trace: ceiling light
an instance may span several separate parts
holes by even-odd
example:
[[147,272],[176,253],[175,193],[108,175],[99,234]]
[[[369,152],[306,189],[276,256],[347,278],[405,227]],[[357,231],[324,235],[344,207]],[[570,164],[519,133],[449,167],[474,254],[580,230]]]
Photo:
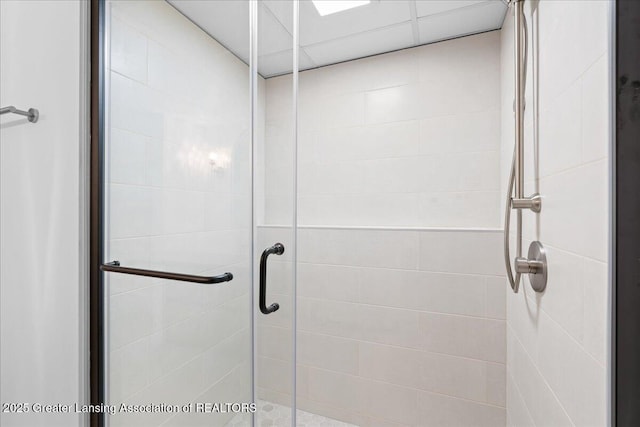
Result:
[[324,16],[369,4],[371,0],[311,0],[320,15]]

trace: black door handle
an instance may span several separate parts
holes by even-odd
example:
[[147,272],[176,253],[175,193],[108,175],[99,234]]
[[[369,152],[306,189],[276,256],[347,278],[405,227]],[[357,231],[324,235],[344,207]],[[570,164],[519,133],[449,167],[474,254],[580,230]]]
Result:
[[266,290],[267,268],[267,262],[268,256],[272,254],[281,255],[283,254],[285,249],[283,244],[277,243],[274,245],[264,250],[261,256],[260,262],[259,291],[259,307],[261,312],[266,315],[276,311],[280,308],[278,303],[274,303],[267,307],[266,306]]

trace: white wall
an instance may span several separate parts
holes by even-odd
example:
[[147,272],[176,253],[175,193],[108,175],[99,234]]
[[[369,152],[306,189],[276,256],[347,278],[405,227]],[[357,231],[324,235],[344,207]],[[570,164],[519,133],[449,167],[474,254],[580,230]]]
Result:
[[[606,351],[608,270],[608,118],[607,1],[542,1],[525,3],[532,43],[527,94],[526,142],[526,194],[539,191],[544,199],[540,215],[524,212],[525,252],[530,240],[541,240],[548,252],[549,280],[544,294],[534,294],[526,278],[517,295],[507,287],[507,425],[522,426],[606,426]],[[504,186],[513,148],[512,16],[509,16],[502,31],[502,150]],[[533,82],[531,67],[538,68],[539,122],[539,143],[533,140]],[[533,18],[531,7],[538,5]]]
[[[110,401],[127,403],[244,402],[251,400],[251,296],[250,266],[251,254],[250,125],[249,68],[165,1],[110,2],[110,45],[109,208],[109,258],[121,260],[122,265],[213,276],[230,270],[235,276],[230,283],[203,285],[110,274],[109,330],[110,334]],[[113,425],[177,425],[200,425],[205,421],[223,425],[233,414],[119,414],[110,418]],[[211,164],[210,154],[217,156],[217,164]]]
[[[297,408],[360,425],[441,426],[479,425],[495,427],[505,424],[505,298],[499,222],[500,75],[500,33],[492,32],[302,72],[300,78],[298,201],[299,211],[297,301]],[[282,239],[283,229],[273,225],[290,223],[291,168],[290,75],[266,80],[265,225],[258,232],[262,246]],[[268,400],[289,403],[291,304],[282,304],[279,312],[259,318],[259,396]],[[288,252],[270,262],[269,300],[290,302]]]
[[[477,35],[302,72],[299,83],[299,220],[300,224],[447,227],[495,227],[499,225],[500,74],[499,31]],[[267,79],[266,122],[266,224],[286,223],[287,205],[283,203],[290,188],[290,173],[282,162],[288,151],[286,112],[290,111],[290,100],[281,92],[290,86],[291,75]]]
[[[47,404],[85,402],[83,341],[85,328],[83,308],[87,287],[83,238],[80,230],[85,219],[81,183],[86,180],[81,164],[88,149],[87,137],[80,130],[87,129],[83,114],[81,96],[85,94],[81,59],[87,60],[84,36],[81,30],[86,9],[79,1],[0,1],[0,106],[14,105],[21,109],[38,108],[41,119],[34,125],[19,116],[5,114],[0,118],[1,188],[0,216],[1,376],[1,402],[22,402]],[[4,426],[80,426],[81,417],[76,414],[30,414],[0,413],[0,423]]]

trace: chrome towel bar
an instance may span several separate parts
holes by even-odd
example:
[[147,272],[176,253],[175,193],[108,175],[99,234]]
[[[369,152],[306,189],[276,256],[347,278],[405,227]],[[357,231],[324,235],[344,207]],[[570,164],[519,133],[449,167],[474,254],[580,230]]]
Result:
[[34,123],[38,121],[39,116],[39,112],[37,109],[31,108],[27,111],[20,110],[13,106],[4,107],[0,108],[0,114],[6,114],[11,113],[21,115],[27,117],[29,122]]
[[184,281],[189,282],[205,284],[211,284],[231,281],[233,278],[233,274],[228,272],[217,276],[201,276],[168,272],[152,270],[124,267],[120,266],[120,261],[113,261],[101,265],[100,270],[108,272],[112,272],[158,278],[172,280]]

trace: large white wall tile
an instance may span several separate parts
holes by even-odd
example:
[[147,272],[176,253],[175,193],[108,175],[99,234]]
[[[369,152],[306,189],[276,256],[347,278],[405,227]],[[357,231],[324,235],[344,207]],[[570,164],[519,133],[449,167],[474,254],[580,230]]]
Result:
[[112,126],[137,133],[152,137],[162,137],[164,128],[161,97],[159,93],[145,85],[113,72],[110,75],[110,82],[111,111],[110,117]]
[[410,231],[316,229],[301,229],[298,234],[299,242],[298,253],[298,261],[325,264],[360,266],[376,266],[394,268],[415,268],[417,264],[418,240],[418,233]]
[[333,336],[299,332],[297,335],[297,362],[302,365],[306,365],[323,369],[357,375],[361,369],[359,356],[362,352],[359,342],[355,340],[344,339]]
[[500,128],[495,124],[499,122],[499,109],[493,109],[485,111],[463,114],[458,113],[446,116],[421,119],[420,124],[420,148],[422,154],[434,154],[468,152],[489,151],[499,150]]
[[434,227],[449,227],[453,228],[462,227],[472,228],[480,224],[489,227],[495,227],[499,225],[499,202],[504,196],[497,191],[445,191],[441,192],[424,193],[419,195],[419,217],[421,222],[430,224]]
[[363,380],[359,377],[331,371],[313,368],[309,368],[308,373],[308,397],[313,400],[322,403],[329,404],[332,406],[340,408],[360,408],[362,388],[361,384]]
[[[257,333],[258,340],[256,349],[258,356],[287,361],[291,361],[293,356],[292,339],[291,327],[282,327],[266,325],[265,322],[260,322]],[[268,387],[268,383],[261,386]]]
[[547,109],[541,112],[540,125],[540,158],[539,162],[540,176],[544,177],[576,166],[582,162],[581,149],[581,111],[582,97],[581,86],[578,82],[573,84],[550,104]]
[[369,268],[360,270],[359,283],[360,302],[368,304],[434,312],[464,314],[474,316],[484,316],[486,312],[485,300],[486,296],[486,291],[483,278],[471,275],[434,273],[402,270]]
[[540,26],[539,30],[540,38],[540,83],[541,102],[544,103],[556,97],[575,81],[607,48],[607,1],[597,0],[584,4],[565,0],[550,3],[537,9]]
[[136,185],[143,185],[147,183],[146,165],[148,144],[150,144],[151,138],[131,132],[126,131],[116,128],[112,128],[110,133],[111,137],[111,143],[109,147],[110,158],[109,169],[111,182]]
[[449,79],[450,82],[454,81],[471,72],[473,76],[495,74],[492,78],[497,82],[499,78],[499,71],[500,65],[499,61],[500,51],[489,47],[499,43],[500,32],[495,31],[468,37],[464,37],[424,46],[417,50],[419,58],[420,74],[420,81],[433,81],[443,78]]
[[415,49],[406,49],[382,55],[379,55],[352,62],[352,64],[358,67],[355,71],[358,80],[364,80],[362,88],[368,90],[378,89],[398,86],[415,83],[419,80],[419,63],[417,53]]
[[323,300],[309,299],[300,297],[297,301],[299,316],[297,320],[299,330],[304,331],[347,338],[352,338],[356,339],[362,336],[362,325],[358,314],[359,310],[359,306],[349,303]]
[[[545,291],[544,298],[540,298],[538,305],[578,341],[582,341],[584,334],[584,308],[585,284],[583,275],[579,273],[583,268],[584,261],[582,257],[558,250],[552,247],[547,247],[549,258],[549,268],[554,271],[553,277],[549,277],[548,286]],[[529,286],[528,277],[525,282]]]
[[584,74],[582,80],[582,161],[587,162],[604,158],[608,155],[609,116],[608,86],[605,84],[607,81],[607,68],[608,64],[607,57],[604,53]]
[[236,367],[250,360],[251,356],[250,339],[250,334],[248,328],[240,331],[216,345],[210,348],[203,356],[205,381],[209,384],[214,384],[226,376]]
[[148,236],[154,234],[158,231],[157,224],[158,223],[157,216],[158,212],[153,209],[159,205],[159,199],[160,195],[158,190],[149,187],[127,186],[113,183],[110,187],[110,209],[118,214],[110,216],[110,233],[112,238],[123,238]]
[[535,427],[535,424],[529,413],[522,396],[510,376],[508,375],[506,387],[507,401],[508,403],[506,411],[506,425],[510,426]]
[[458,399],[439,394],[426,392],[418,392],[418,424],[422,426],[442,427],[447,426],[454,427],[466,425],[471,426],[491,427],[505,425],[505,409],[499,407],[480,404],[475,402]]
[[539,368],[572,420],[579,425],[606,425],[605,397],[606,391],[605,369],[586,353],[582,347],[556,324],[553,320],[543,314],[541,318],[540,331]]
[[421,313],[415,311],[391,308],[360,305],[356,313],[358,317],[360,329],[359,336],[363,340],[392,345],[407,347],[415,347],[420,345],[420,317]]
[[148,42],[146,37],[124,22],[117,17],[113,17],[110,22],[111,29],[110,48],[110,65],[111,69],[129,78],[145,83],[147,79],[147,47]]
[[429,351],[449,354],[503,363],[505,362],[505,322],[500,320],[483,319],[464,316],[429,313],[419,313],[419,326],[421,337],[419,341],[422,349]]
[[119,402],[131,395],[139,391],[149,383],[149,364],[151,358],[148,339],[144,338],[122,347],[111,354],[110,372],[111,378],[110,384],[111,396],[114,402]]
[[[607,260],[608,246],[607,234],[608,230],[608,216],[607,195],[609,188],[608,183],[607,160],[603,160],[583,165],[563,173],[551,176],[540,181],[540,187],[543,195],[545,214],[540,216],[539,236],[550,245],[604,262]],[[580,222],[574,219],[580,217]]]
[[407,85],[371,91],[366,93],[365,117],[368,124],[372,124],[410,120],[418,118],[419,110],[419,99],[418,94],[413,86]]
[[487,363],[486,370],[487,368],[487,386],[486,395],[487,403],[503,407],[506,407],[506,366],[502,363]]
[[124,345],[149,335],[157,331],[161,328],[162,293],[162,288],[158,286],[151,287],[115,295],[111,297],[110,304],[110,344],[112,349],[116,349]]
[[148,367],[150,380],[152,381],[164,376],[167,372],[171,372],[195,357],[202,352],[202,343],[197,340],[200,338],[197,318],[191,318],[184,321],[176,323],[161,330],[148,338],[149,352],[154,355],[149,361]]
[[[396,422],[405,425],[411,425],[416,424],[418,408],[417,396],[418,392],[414,389],[396,386],[388,383],[366,380],[360,383],[360,390],[358,394],[360,399],[361,411],[372,416]],[[386,408],[394,408],[390,411]]]
[[[509,359],[507,365],[507,374],[511,382],[517,389],[522,397],[526,412],[536,425],[549,425],[564,426],[573,425],[571,420],[540,372],[537,366],[524,349],[510,328],[507,334],[508,347],[507,351]],[[511,401],[507,399],[507,410],[511,411]],[[527,418],[523,413],[521,417]],[[515,409],[522,412],[522,409]]]
[[[377,380],[408,387],[420,389],[482,402],[489,401],[489,373],[491,373],[491,380],[492,400],[500,400],[500,395],[504,396],[504,391],[500,392],[500,380],[504,377],[504,365],[492,364],[483,361],[415,350],[404,348],[368,343],[360,343],[360,375]],[[493,367],[502,366],[502,378],[499,369]]]
[[587,259],[584,260],[582,279],[584,288],[584,322],[583,343],[586,351],[605,367],[607,363],[607,356],[608,344],[607,336],[609,296],[609,290],[606,285],[608,281],[608,264]]
[[506,290],[508,289],[507,280],[505,277],[486,277],[486,316],[489,318],[506,319]]
[[360,277],[360,270],[353,267],[300,263],[297,268],[297,279],[296,283],[297,295],[304,297],[342,301],[349,302],[354,302],[358,301]]
[[445,272],[454,272],[491,275],[502,275],[504,268],[502,254],[502,234],[494,231],[471,231],[467,232],[457,231],[444,231],[420,232],[420,250],[419,269],[424,271]]

